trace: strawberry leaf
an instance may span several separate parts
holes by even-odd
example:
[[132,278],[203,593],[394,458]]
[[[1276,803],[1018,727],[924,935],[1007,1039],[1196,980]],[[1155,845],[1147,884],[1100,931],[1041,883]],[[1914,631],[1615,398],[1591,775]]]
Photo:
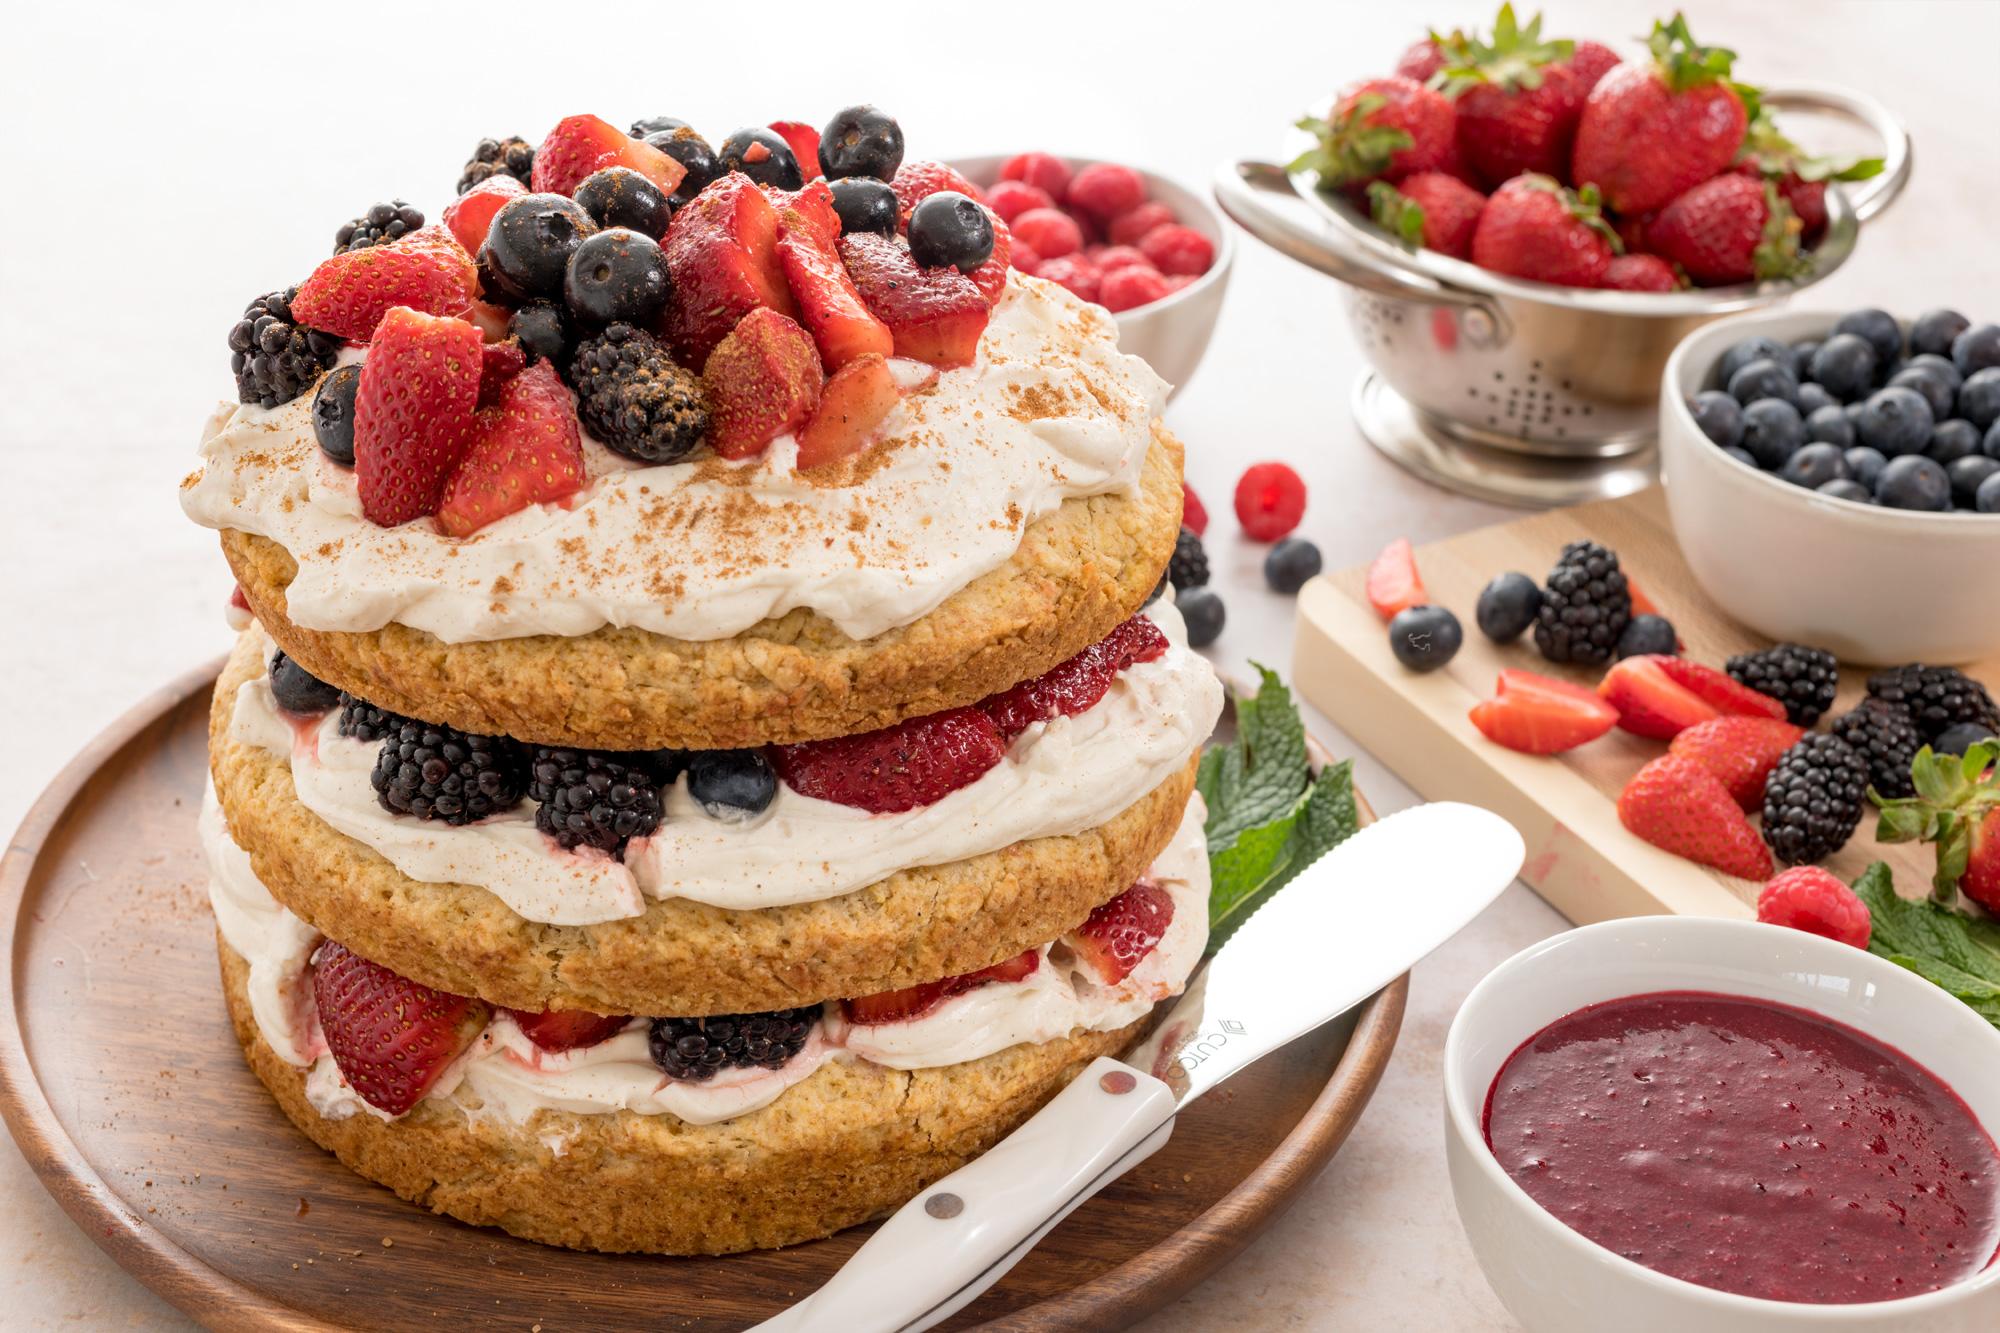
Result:
[[1677,11],[1672,20],[1664,23],[1656,21],[1647,43],[1669,91],[1680,92],[1712,83],[1728,81],[1736,53],[1728,48],[1699,46],[1694,40],[1683,15]]
[[1474,86],[1491,85],[1506,90],[1533,90],[1542,84],[1545,66],[1569,60],[1576,44],[1570,39],[1541,40],[1542,16],[1538,13],[1524,26],[1519,24],[1511,4],[1503,3],[1496,17],[1491,42],[1485,42],[1460,29],[1445,37],[1432,34],[1445,62],[1439,73],[1442,91],[1454,98]]
[[1408,248],[1422,248],[1425,211],[1422,206],[1385,181],[1375,181],[1368,186],[1372,217],[1382,228]]
[[1369,115],[1387,105],[1387,99],[1376,92],[1357,96],[1344,113],[1337,108],[1329,118],[1303,117],[1294,124],[1316,136],[1319,144],[1296,157],[1288,168],[1293,171],[1311,171],[1319,176],[1321,187],[1330,189],[1378,176],[1386,170],[1394,154],[1415,144],[1409,132],[1392,126],[1367,124]]

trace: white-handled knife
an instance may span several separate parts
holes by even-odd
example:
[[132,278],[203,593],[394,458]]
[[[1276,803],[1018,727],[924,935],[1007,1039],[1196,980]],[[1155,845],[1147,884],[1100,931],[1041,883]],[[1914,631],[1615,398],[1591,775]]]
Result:
[[1461,804],[1434,802],[1374,822],[1325,855],[1255,911],[1199,970],[1154,1031],[1122,1061],[1099,1057],[1037,1114],[983,1156],[931,1186],[889,1218],[821,1289],[758,1328],[765,1333],[914,1333],[945,1320],[995,1283],[1068,1213],[1167,1142],[1177,1110],[1253,1061],[1342,1014],[1406,971],[1465,926],[1512,882],[1525,857],[1522,839],[1508,823],[1487,811]]

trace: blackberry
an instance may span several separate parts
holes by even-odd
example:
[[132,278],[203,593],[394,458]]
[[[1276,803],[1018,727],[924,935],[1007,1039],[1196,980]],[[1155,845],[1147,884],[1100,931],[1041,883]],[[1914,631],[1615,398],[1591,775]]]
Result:
[[1794,865],[1818,862],[1840,850],[1856,830],[1865,807],[1871,767],[1868,758],[1837,735],[1810,732],[1784,752],[1766,782],[1763,806],[1763,838],[1780,861]]
[[272,695],[280,707],[291,713],[307,715],[323,713],[340,703],[340,691],[314,677],[281,650],[274,653],[267,667],[267,677]]
[[537,803],[536,826],[566,848],[588,846],[609,852],[620,852],[629,839],[652,833],[662,817],[662,797],[651,771],[640,756],[536,746],[528,766],[527,795]]
[[625,323],[612,323],[597,336],[580,341],[570,361],[569,379],[578,396],[578,412],[586,428],[602,443],[620,454],[648,463],[671,463],[694,450],[708,428],[708,409],[699,378],[674,362],[663,343],[649,333]]
[[389,710],[379,708],[356,696],[343,692],[340,696],[341,715],[336,728],[341,736],[368,743],[384,740],[410,720]]
[[1568,542],[1547,579],[1534,628],[1536,646],[1546,659],[1559,663],[1602,664],[1612,660],[1618,642],[1631,618],[1631,597],[1616,554],[1593,541]]
[[652,1060],[668,1077],[693,1082],[704,1082],[726,1067],[779,1069],[803,1048],[820,1016],[820,1006],[812,1005],[782,1010],[701,1018],[655,1018],[649,1029],[649,1049]]
[[442,724],[406,719],[384,739],[370,780],[382,805],[391,811],[459,826],[514,807],[520,801],[527,774],[519,746],[507,738],[471,735]]
[[1167,577],[1177,592],[1193,587],[1206,585],[1210,580],[1210,567],[1201,538],[1190,528],[1183,526],[1179,531],[1167,571]]
[[342,224],[336,231],[334,254],[363,249],[397,239],[424,226],[425,217],[422,212],[400,198],[386,203],[377,203],[361,215]]
[[1731,656],[1725,665],[1728,675],[1742,685],[1782,702],[1792,724],[1812,728],[1832,705],[1838,688],[1838,664],[1833,654],[1821,649],[1793,643],[1782,643],[1769,649]]
[[1907,708],[1917,729],[1928,743],[1957,723],[1974,723],[2000,732],[2000,710],[1985,686],[1952,667],[1911,664],[1876,672],[1867,682],[1868,695]]
[[470,160],[466,164],[457,186],[457,193],[462,195],[486,179],[501,173],[512,175],[525,186],[530,185],[535,149],[517,136],[501,139],[486,138],[479,141]]
[[236,375],[240,402],[272,409],[299,396],[314,386],[322,372],[334,362],[341,341],[336,336],[295,324],[290,307],[298,288],[292,287],[280,292],[271,292],[251,302],[228,335],[232,372]]
[[1873,787],[1886,798],[1903,798],[1914,794],[1911,772],[1912,761],[1924,742],[1905,707],[1868,696],[1858,706],[1833,721],[1829,730],[1867,758]]

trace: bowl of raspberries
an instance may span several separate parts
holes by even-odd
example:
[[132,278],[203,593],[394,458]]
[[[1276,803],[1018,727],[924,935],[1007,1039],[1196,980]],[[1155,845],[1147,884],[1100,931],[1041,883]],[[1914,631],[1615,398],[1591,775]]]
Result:
[[[1641,45],[1545,35],[1539,14],[1522,21],[1504,4],[1489,29],[1431,33],[1410,46],[1391,73],[1350,83],[1298,123],[1285,165],[1245,162],[1223,168],[1215,188],[1225,211],[1266,243],[1343,281],[1355,334],[1379,377],[1432,428],[1465,442],[1558,459],[1640,454],[1655,440],[1658,377],[1673,346],[1703,321],[1774,304],[1834,272],[1854,249],[1860,224],[1893,201],[1909,177],[1909,140],[1893,116],[1870,98],[1824,86],[1761,90],[1741,81],[1736,52],[1697,41],[1681,14],[1656,23]],[[1880,143],[1879,156],[1820,157],[1787,136],[1793,117],[1838,121]]]

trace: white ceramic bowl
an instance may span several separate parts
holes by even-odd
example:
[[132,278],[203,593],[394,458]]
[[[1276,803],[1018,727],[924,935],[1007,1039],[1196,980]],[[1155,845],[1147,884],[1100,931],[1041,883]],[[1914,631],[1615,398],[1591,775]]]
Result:
[[[1149,196],[1173,207],[1181,223],[1201,233],[1215,245],[1215,258],[1210,270],[1177,292],[1148,305],[1112,315],[1119,327],[1121,350],[1142,358],[1177,391],[1193,374],[1208,347],[1228,282],[1235,247],[1232,232],[1208,196],[1140,168],[1135,168],[1145,180]],[[998,181],[1000,169],[1012,153],[950,159],[948,164],[982,188]],[[1061,155],[1075,169],[1091,164],[1099,159]]]
[[1827,335],[1839,316],[1833,312],[1759,312],[1712,323],[1681,341],[1665,367],[1660,401],[1661,468],[1675,534],[1696,580],[1711,599],[1733,618],[1768,638],[1816,644],[1855,664],[1966,663],[2000,652],[2000,517],[1957,513],[1934,514],[1888,509],[1825,496],[1794,486],[1730,457],[1701,433],[1686,403],[1698,391],[1712,387],[1713,368],[1730,344],[1760,333],[1786,342]]
[[1659,1274],[1594,1243],[1549,1214],[1506,1173],[1485,1143],[1481,1126],[1485,1095],[1502,1064],[1521,1043],[1551,1022],[1590,1004],[1662,990],[1690,989],[1783,1002],[1843,1022],[1903,1052],[1950,1085],[1990,1131],[2000,1130],[2000,1034],[1959,1001],[1902,968],[1851,947],[1785,928],[1735,920],[1665,916],[1627,919],[1574,930],[1525,950],[1495,969],[1472,991],[1452,1023],[1445,1049],[1446,1144],[1450,1177],[1459,1214],[1485,1275],[1511,1313],[1532,1333],[1687,1333],[1783,1333],[1802,1331],[1969,1333],[2000,1328],[2000,1264],[1935,1293],[1873,1304],[1815,1305],[1770,1301],[1718,1291]]

